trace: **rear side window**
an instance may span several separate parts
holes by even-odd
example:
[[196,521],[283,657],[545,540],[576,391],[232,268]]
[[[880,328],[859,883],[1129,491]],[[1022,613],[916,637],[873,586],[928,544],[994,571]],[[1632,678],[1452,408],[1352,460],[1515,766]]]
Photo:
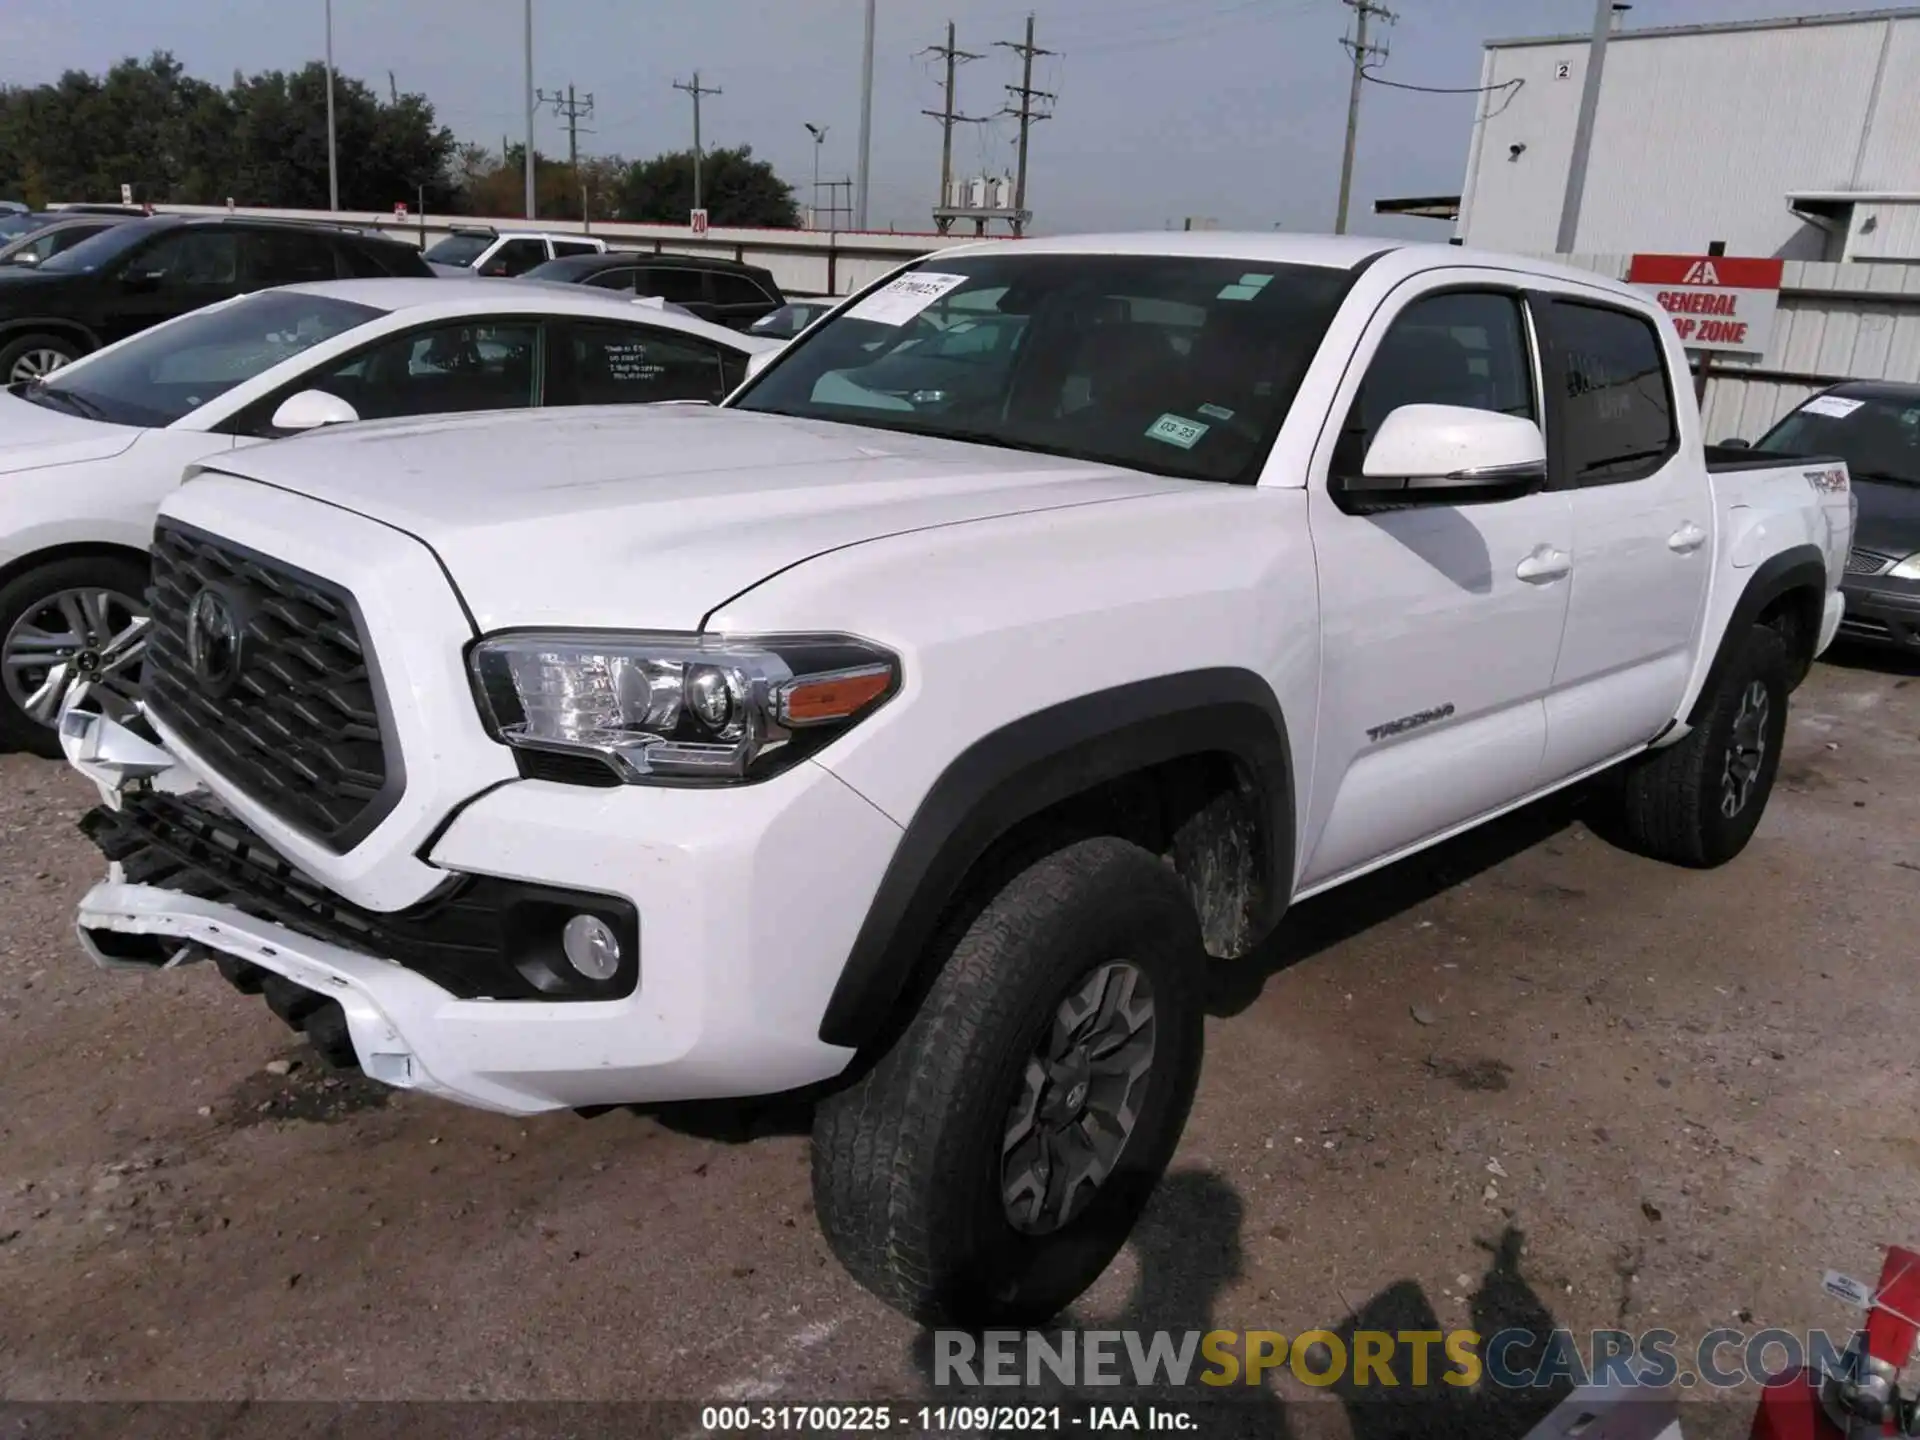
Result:
[[742,276],[716,273],[712,277],[715,302],[724,305],[764,305],[770,303],[770,298],[752,281]]
[[560,240],[556,239],[552,242],[555,256],[559,257],[600,253],[599,247],[588,242]]
[[636,282],[637,294],[651,296],[682,304],[703,302],[706,298],[703,272],[691,269],[671,268],[655,268],[641,271]]
[[1555,379],[1550,386],[1556,401],[1555,425],[1561,471],[1576,485],[1619,483],[1649,477],[1678,449],[1678,435],[1673,396],[1660,337],[1654,325],[1643,316],[1601,305],[1557,300],[1544,308]]
[[720,347],[694,337],[648,327],[577,321],[568,324],[561,358],[568,372],[547,403],[590,405],[649,403],[667,400],[717,400],[732,387]]

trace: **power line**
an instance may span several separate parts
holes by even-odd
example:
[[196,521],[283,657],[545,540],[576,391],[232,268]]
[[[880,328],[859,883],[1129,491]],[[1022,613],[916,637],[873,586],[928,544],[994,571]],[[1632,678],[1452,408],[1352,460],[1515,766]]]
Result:
[[1434,87],[1417,85],[1385,80],[1367,71],[1362,76],[1367,82],[1391,88],[1421,93],[1450,95],[1461,94],[1485,94],[1520,88],[1525,83],[1524,79],[1518,78],[1490,86],[1466,87]]
[[[582,100],[575,100],[575,86],[569,84],[564,96],[557,93],[550,96],[543,90],[535,92],[538,103],[551,105],[556,115],[566,121],[569,139],[569,167],[577,175],[578,170],[578,136],[582,131],[578,121],[594,114],[594,97],[590,92]],[[594,133],[589,129],[583,133]]]
[[[942,46],[933,46],[919,53],[940,56],[945,62],[944,106],[941,111],[925,110],[920,112],[939,121],[943,131],[940,187],[936,204],[936,210],[950,205],[949,193],[952,165],[952,137],[955,124],[982,124],[990,117],[973,117],[960,114],[954,109],[957,64],[984,57],[957,49],[954,21],[948,20],[946,30],[946,43]],[[949,223],[936,216],[936,227],[944,234]]]
[[703,95],[718,95],[724,92],[719,87],[703,87],[700,82],[700,73],[695,70],[691,84],[674,81],[671,87],[691,95],[693,107],[693,210],[702,209],[701,100]]
[[1028,217],[1026,198],[1029,134],[1032,125],[1051,116],[1052,111],[1036,111],[1033,107],[1034,100],[1055,101],[1058,97],[1050,92],[1036,90],[1032,86],[1032,63],[1035,57],[1057,53],[1039,48],[1034,42],[1034,16],[1030,12],[1026,19],[1024,43],[997,41],[996,47],[1007,48],[1021,55],[1023,64],[1021,85],[1003,87],[1019,99],[1018,107],[1004,107],[1001,113],[1016,116],[1019,124],[1016,179],[1012,228],[1015,235],[1021,234]]
[[1357,139],[1357,131],[1365,71],[1370,63],[1378,64],[1388,58],[1389,52],[1385,45],[1372,42],[1369,38],[1369,21],[1376,16],[1389,26],[1398,18],[1395,14],[1373,0],[1342,0],[1356,15],[1355,34],[1350,38],[1343,38],[1340,45],[1351,54],[1353,68],[1335,226],[1335,234],[1346,234]]

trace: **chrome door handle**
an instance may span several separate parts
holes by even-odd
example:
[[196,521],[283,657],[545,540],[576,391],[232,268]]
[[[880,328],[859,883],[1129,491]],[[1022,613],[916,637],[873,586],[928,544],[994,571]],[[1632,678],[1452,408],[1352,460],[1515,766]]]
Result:
[[1529,583],[1547,583],[1567,575],[1572,567],[1571,559],[1567,554],[1552,547],[1543,545],[1537,548],[1517,565],[1515,573],[1518,578]]
[[1684,524],[1669,537],[1668,544],[1669,548],[1677,553],[1686,554],[1698,549],[1706,542],[1707,534],[1701,527],[1690,521]]

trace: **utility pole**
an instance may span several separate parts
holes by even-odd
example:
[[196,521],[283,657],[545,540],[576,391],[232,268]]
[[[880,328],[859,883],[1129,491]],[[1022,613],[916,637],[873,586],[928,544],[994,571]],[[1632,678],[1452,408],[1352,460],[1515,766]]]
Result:
[[857,165],[857,188],[854,204],[853,228],[858,231],[867,230],[868,220],[875,37],[875,0],[866,0],[864,26],[862,92]]
[[1032,124],[1050,117],[1051,112],[1034,111],[1034,100],[1054,101],[1058,97],[1049,92],[1032,89],[1032,64],[1035,57],[1057,53],[1038,48],[1034,41],[1035,18],[1030,12],[1026,21],[1024,43],[998,41],[995,46],[1012,50],[1023,57],[1022,81],[1019,86],[1005,86],[1006,91],[1019,98],[1018,107],[1006,106],[1001,113],[1017,116],[1019,122],[1014,207],[1012,230],[1015,235],[1021,234],[1027,217],[1026,192],[1028,167],[1029,133]]
[[1556,253],[1570,254],[1575,243],[1593,133],[1600,96],[1603,67],[1615,9],[1614,0],[1597,0],[1587,66],[1557,236]]
[[524,201],[526,218],[530,220],[537,216],[535,129],[535,98],[533,54],[533,0],[524,0],[524,98],[525,112]]
[[1353,63],[1347,122],[1335,226],[1335,234],[1346,234],[1357,140],[1357,131],[1365,70],[1370,62],[1387,58],[1387,47],[1369,41],[1369,20],[1377,15],[1389,26],[1398,18],[1395,14],[1372,0],[1342,0],[1357,16],[1355,36],[1340,43],[1351,54]]
[[334,85],[332,0],[326,0],[325,9],[326,87],[326,111],[330,210],[338,213],[339,201]]
[[701,97],[708,94],[717,95],[724,92],[718,87],[701,87],[700,74],[696,69],[691,84],[674,81],[673,88],[689,93],[693,103],[693,174],[694,186],[693,209],[698,210],[702,207]]
[[[930,47],[921,53],[942,56],[945,61],[944,107],[941,111],[923,110],[923,114],[940,121],[943,133],[941,176],[936,208],[950,206],[949,190],[952,164],[951,158],[953,129],[957,123],[983,123],[988,117],[972,117],[959,114],[954,110],[957,63],[983,58],[976,54],[957,50],[955,43],[955,24],[951,20],[947,21],[945,46]],[[940,228],[944,234],[945,224],[941,223]]]
[[594,108],[594,96],[589,92],[582,101],[575,98],[575,87],[570,83],[564,97],[557,93],[551,96],[542,90],[537,93],[538,102],[551,105],[556,115],[566,121],[569,139],[569,167],[574,176],[578,177],[578,136],[581,131],[578,121],[592,115]]

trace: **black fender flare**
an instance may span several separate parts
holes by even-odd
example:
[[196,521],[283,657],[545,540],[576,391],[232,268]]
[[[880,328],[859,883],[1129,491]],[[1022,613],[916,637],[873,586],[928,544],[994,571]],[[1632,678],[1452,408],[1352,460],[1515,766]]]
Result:
[[973,868],[994,843],[1023,821],[1110,781],[1183,757],[1224,751],[1238,761],[1263,805],[1265,877],[1262,931],[1276,924],[1290,897],[1294,851],[1293,762],[1286,724],[1272,687],[1261,675],[1241,668],[1214,668],[1166,675],[1081,696],[1022,717],[974,742],[942,771],[902,834],[830,999],[818,1032],[825,1043],[859,1049],[878,1037],[894,1014],[942,920]]
[[79,336],[88,351],[100,348],[99,336],[85,324],[67,317],[50,315],[0,320],[0,345],[6,344],[11,337],[24,333],[64,333]]
[[1825,557],[1818,547],[1808,544],[1794,546],[1768,558],[1756,567],[1737,600],[1703,684],[1686,718],[1689,726],[1702,723],[1737,652],[1738,644],[1768,606],[1781,596],[1797,590],[1810,590],[1820,604],[1829,586]]

